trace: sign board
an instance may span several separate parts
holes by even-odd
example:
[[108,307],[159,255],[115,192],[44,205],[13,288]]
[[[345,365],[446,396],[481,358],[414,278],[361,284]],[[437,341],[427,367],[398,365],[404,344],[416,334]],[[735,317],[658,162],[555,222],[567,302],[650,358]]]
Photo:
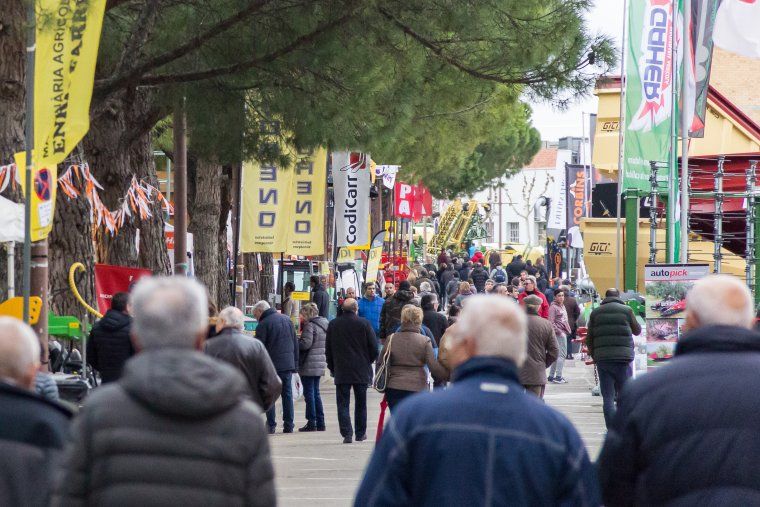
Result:
[[685,315],[686,295],[697,280],[709,274],[710,270],[708,264],[647,264],[645,268],[644,276],[647,328],[647,361],[649,368],[672,357],[678,340]]

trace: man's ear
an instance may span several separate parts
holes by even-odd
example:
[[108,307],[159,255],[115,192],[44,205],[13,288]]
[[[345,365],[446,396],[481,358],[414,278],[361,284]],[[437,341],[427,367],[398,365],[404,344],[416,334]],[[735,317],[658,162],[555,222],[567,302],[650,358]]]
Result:
[[35,387],[35,382],[37,373],[39,369],[39,363],[34,364],[30,366],[19,381],[20,386],[32,391],[34,391]]
[[139,342],[139,340],[134,333],[130,333],[130,340],[134,349],[136,353],[139,353],[142,349],[143,348]]
[[195,350],[201,351],[201,353],[204,349],[206,334],[205,332],[201,332],[196,338],[194,345]]
[[698,316],[693,312],[687,310],[685,321],[683,328],[684,332],[685,331],[691,330],[699,328],[701,324],[700,324]]

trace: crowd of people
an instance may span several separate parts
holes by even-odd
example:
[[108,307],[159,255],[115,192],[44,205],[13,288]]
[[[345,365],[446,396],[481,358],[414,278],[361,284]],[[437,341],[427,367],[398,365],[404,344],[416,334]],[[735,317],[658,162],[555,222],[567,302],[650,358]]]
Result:
[[48,395],[38,339],[26,324],[11,318],[0,318],[0,483],[1,505],[276,505],[274,474],[267,435],[277,432],[276,400],[280,400],[283,434],[296,431],[292,384],[297,372],[303,385],[305,432],[327,431],[319,384],[327,372],[334,381],[339,431],[345,444],[367,440],[367,396],[375,367],[387,368],[387,381],[382,390],[392,415],[374,451],[355,500],[356,505],[593,505],[688,504],[751,505],[760,497],[760,482],[754,480],[757,412],[751,395],[760,358],[760,335],[753,331],[752,296],[745,285],[730,276],[712,276],[697,282],[687,297],[685,334],[671,364],[632,382],[633,336],[641,331],[637,319],[613,288],[588,318],[586,344],[598,371],[608,433],[597,465],[593,465],[574,425],[542,401],[547,382],[564,383],[563,365],[580,311],[568,285],[542,275],[543,262],[530,265],[518,256],[505,267],[491,257],[489,272],[478,262],[445,257],[437,273],[421,266],[397,286],[365,284],[361,297],[346,293],[335,319],[328,320],[330,298],[319,276],[312,279],[312,303],[292,304],[284,297],[281,313],[262,300],[253,306],[257,337],[244,332],[244,313],[232,306],[216,311],[199,282],[181,277],[142,278],[128,294],[115,294],[111,309],[93,328],[87,351],[104,384],[93,391],[77,414]]

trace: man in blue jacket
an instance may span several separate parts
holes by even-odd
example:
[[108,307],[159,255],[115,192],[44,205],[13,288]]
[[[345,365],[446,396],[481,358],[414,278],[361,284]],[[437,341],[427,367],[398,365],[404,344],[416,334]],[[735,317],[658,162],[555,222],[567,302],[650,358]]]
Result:
[[365,284],[365,290],[364,295],[358,302],[358,315],[368,320],[372,326],[376,336],[379,335],[380,327],[380,321],[381,311],[385,300],[379,296],[376,295],[376,286],[374,282],[369,282]]
[[[283,407],[283,433],[292,433],[294,428],[294,409],[291,382],[292,374],[297,371],[299,360],[299,347],[293,324],[287,316],[279,313],[265,301],[259,301],[253,308],[253,314],[258,322],[256,329],[256,336],[264,345],[282,383],[281,399]],[[268,429],[270,434],[274,434],[276,429],[276,407],[272,406],[266,413]]]
[[518,367],[526,357],[526,317],[517,304],[507,298],[478,295],[470,298],[446,347],[449,363],[454,369],[452,387],[444,391],[417,394],[408,398],[398,406],[374,452],[355,500],[355,506],[408,505],[423,506],[459,505],[601,505],[595,473],[579,435],[566,418],[525,391],[518,380]]
[[752,296],[747,286],[740,279],[726,275],[712,275],[699,280],[687,295],[684,334],[677,343],[675,355],[668,364],[627,383],[623,388],[618,407],[598,462],[600,480],[606,505],[760,505],[760,396],[760,334],[751,330],[754,320]]

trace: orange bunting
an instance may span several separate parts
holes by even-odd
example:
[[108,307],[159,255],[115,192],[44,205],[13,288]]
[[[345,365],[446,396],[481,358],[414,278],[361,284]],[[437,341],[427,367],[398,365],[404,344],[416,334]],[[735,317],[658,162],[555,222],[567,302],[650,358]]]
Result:
[[[99,196],[98,191],[104,189],[90,171],[89,165],[85,163],[80,165],[71,165],[58,178],[58,185],[63,193],[69,200],[76,199],[84,195],[90,205],[90,214],[91,222],[95,227],[104,229],[114,236],[123,227],[128,217],[136,216],[141,220],[152,218],[151,205],[156,201],[160,203],[164,211],[171,215],[174,211],[172,205],[156,187],[144,181],[140,181],[133,175],[129,186],[124,197],[120,200],[121,204],[118,209],[111,211],[104,205]],[[14,164],[0,165],[0,193],[6,190],[10,183],[14,189],[19,175]]]

